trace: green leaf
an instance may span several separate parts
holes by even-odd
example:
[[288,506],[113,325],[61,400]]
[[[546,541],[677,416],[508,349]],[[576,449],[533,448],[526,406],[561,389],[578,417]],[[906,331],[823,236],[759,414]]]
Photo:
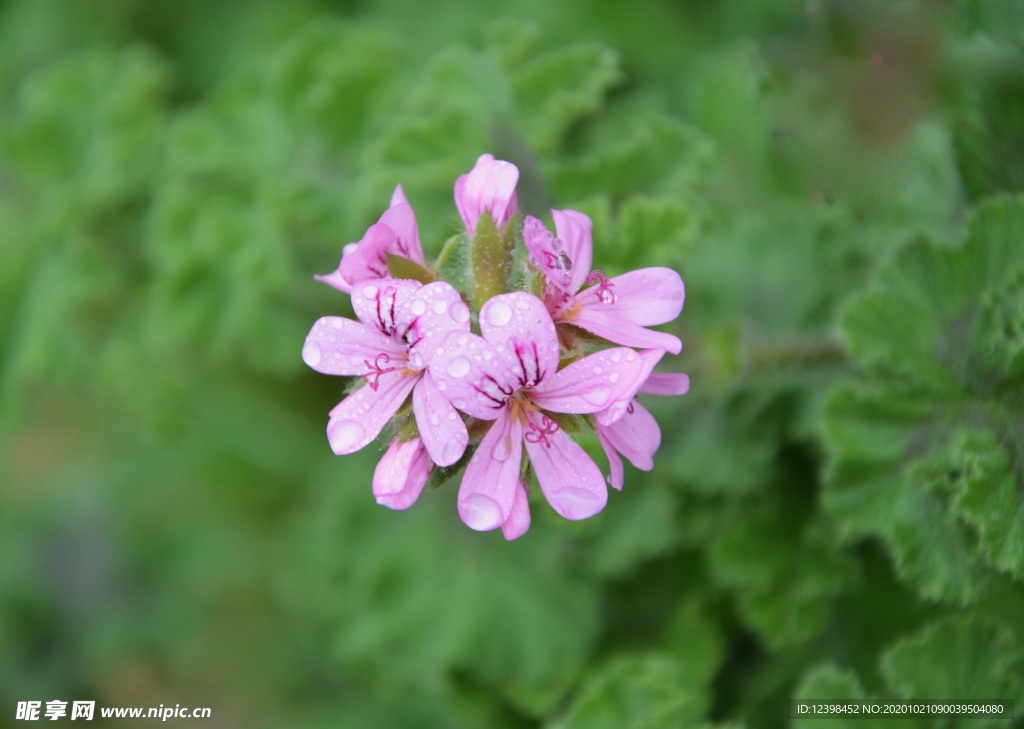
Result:
[[885,541],[902,579],[910,581],[923,596],[967,603],[976,599],[989,583],[993,568],[1021,574],[1021,538],[1012,524],[1024,487],[1020,434],[1024,429],[1024,379],[1017,370],[1016,331],[1008,321],[1018,305],[1018,276],[1024,265],[1024,199],[1003,197],[982,205],[969,221],[967,241],[958,248],[917,240],[902,250],[869,291],[853,303],[843,321],[843,334],[861,370],[857,378],[833,391],[825,416],[825,435],[830,457],[823,503],[848,538],[877,535]]
[[780,510],[742,519],[715,544],[710,553],[712,566],[718,582],[737,591],[740,611],[747,623],[752,626],[767,643],[773,646],[786,646],[804,643],[820,632],[829,616],[834,598],[849,587],[856,577],[856,564],[837,548],[823,522],[814,519],[802,525],[797,510]]
[[[1002,625],[972,616],[958,616],[939,621],[900,641],[885,653],[881,661],[882,671],[891,687],[904,699],[926,699],[978,701],[1015,699],[1021,695],[1024,670],[1024,654],[1021,650],[1019,638]],[[964,721],[965,726],[1005,726],[1010,722],[1006,720],[987,720]]]
[[[844,670],[833,664],[826,664],[815,667],[805,676],[797,690],[795,698],[799,701],[809,703],[854,702],[859,706],[861,700],[869,699],[872,704],[885,697],[867,696],[856,674],[852,671]],[[886,729],[893,726],[893,719],[872,716],[860,713],[829,716],[826,726],[838,729]],[[811,713],[794,718],[794,726],[798,729],[816,729],[822,726],[822,717],[814,717]],[[923,723],[913,716],[900,717],[899,726],[908,729],[917,729]]]
[[687,683],[681,665],[671,657],[653,654],[619,657],[595,672],[584,684],[563,716],[550,725],[551,729],[670,729],[696,722],[706,711],[707,695]]
[[[574,575],[562,557],[566,536],[561,524],[548,526],[536,513],[528,538],[507,544],[500,533],[481,534],[470,531],[459,521],[454,499],[457,483],[423,495],[409,512],[393,512],[374,504],[370,488],[375,453],[327,462],[317,478],[313,509],[296,517],[291,543],[297,551],[281,578],[290,608],[330,636],[330,652],[343,668],[358,672],[383,692],[396,698],[436,692],[439,672],[462,672],[532,717],[549,714],[578,677],[596,635],[598,621],[596,585]],[[534,510],[548,508],[535,502]]]
[[617,54],[613,50],[592,42],[582,42],[535,56],[524,64],[517,64],[512,82],[516,97],[519,118],[526,141],[537,154],[546,155],[553,153],[571,126],[575,123],[600,109],[605,103],[605,95],[622,78]]

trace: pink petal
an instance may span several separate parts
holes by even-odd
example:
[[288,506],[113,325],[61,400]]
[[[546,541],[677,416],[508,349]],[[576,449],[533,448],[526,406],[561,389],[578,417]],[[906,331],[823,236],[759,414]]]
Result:
[[418,429],[422,440],[433,461],[440,466],[448,466],[456,462],[464,453],[468,440],[468,435],[465,424],[449,401],[437,388],[430,374],[426,373],[419,381],[413,391],[413,407]]
[[571,319],[571,323],[614,343],[626,346],[664,350],[677,355],[682,349],[682,342],[674,335],[648,329],[620,317],[609,306],[592,299],[590,305],[581,308]]
[[398,255],[422,264],[425,263],[414,212],[411,206],[406,202],[394,204],[382,214],[379,223],[385,225],[394,232],[394,240],[386,247],[384,252]]
[[569,286],[569,293],[575,293],[583,286],[592,266],[592,220],[586,215],[576,210],[551,210],[554,220],[558,237],[562,242],[571,262],[571,278]]
[[506,407],[495,421],[481,442],[468,465],[460,487],[458,502],[460,517],[471,528],[478,531],[493,530],[503,525],[512,515],[522,458],[522,426],[518,420],[511,420]]
[[642,470],[651,470],[653,466],[653,457],[661,444],[661,430],[652,414],[635,401],[625,415],[610,426],[598,426],[598,430],[609,443],[613,447],[630,461],[633,465]]
[[360,450],[373,440],[399,409],[419,378],[402,375],[398,371],[379,376],[377,389],[372,389],[369,383],[350,395],[331,411],[327,432],[332,449],[338,455],[344,455]]
[[596,429],[598,439],[606,455],[609,462],[610,474],[608,480],[611,486],[617,490],[621,490],[624,482],[624,471],[622,461],[618,453],[605,436],[603,427],[599,426]]
[[373,492],[378,504],[397,510],[407,509],[417,500],[428,479],[430,471],[430,462],[426,452],[418,437],[405,442],[393,441],[375,469],[373,480]]
[[516,483],[515,495],[510,515],[502,525],[501,529],[506,540],[513,541],[527,532],[531,523],[527,492],[524,484],[520,478]]
[[[526,448],[540,486],[548,501],[558,514],[569,520],[578,520],[592,516],[603,509],[607,501],[607,490],[601,472],[580,445],[560,430],[556,430],[539,443],[526,438]],[[527,417],[532,428],[543,428],[540,414],[532,411]]]
[[613,278],[608,281],[615,298],[614,303],[603,303],[599,297],[600,286],[593,286],[577,295],[577,302],[583,307],[596,307],[611,311],[620,319],[642,326],[658,325],[674,320],[682,311],[685,295],[684,286],[679,274],[669,268],[655,267],[636,270]]
[[[345,280],[341,273],[341,265],[339,262],[339,269],[333,272],[325,275],[314,275],[314,279],[322,282],[345,293],[351,293],[351,283]],[[341,261],[343,262],[347,256],[353,255],[358,247],[358,243],[349,243],[344,246]]]
[[394,207],[401,204],[410,204],[401,185],[397,184],[390,200],[390,207]]
[[597,413],[595,418],[598,423],[604,425],[609,425],[619,419],[626,411],[639,389],[650,375],[653,369],[664,355],[664,350],[648,349],[640,353],[641,367],[631,385],[621,387],[615,399],[609,403],[605,409]]
[[523,229],[523,239],[533,261],[552,285],[567,293],[573,293],[575,289],[570,289],[572,262],[561,241],[555,238],[539,219],[530,216],[526,216]]
[[647,394],[669,396],[682,395],[688,392],[690,383],[689,376],[683,373],[652,373],[640,388],[639,392]]
[[400,320],[400,314],[406,304],[422,285],[420,282],[401,279],[382,278],[362,281],[353,287],[351,296],[353,308],[356,315],[363,323],[387,336],[401,338],[408,323]]
[[495,420],[504,409],[509,398],[519,385],[515,374],[502,357],[486,340],[472,333],[458,332],[447,335],[428,363],[428,370],[438,389],[458,409],[474,417],[485,420]]
[[338,272],[347,282],[354,285],[364,280],[385,278],[389,276],[386,253],[396,240],[396,234],[389,226],[378,222],[370,226],[353,251],[343,255]]
[[405,356],[404,349],[375,329],[345,318],[329,316],[320,319],[315,323],[305,341],[301,356],[306,364],[318,372],[334,375],[363,375],[368,373],[371,365],[381,353],[388,355],[392,362]]
[[470,237],[474,234],[477,221],[486,209],[500,231],[515,213],[517,209],[515,189],[519,173],[516,166],[506,161],[496,160],[488,153],[479,157],[474,167],[468,174],[460,176],[455,183],[454,195],[456,204]]
[[635,388],[637,378],[643,366],[643,361],[632,349],[614,348],[592,354],[567,366],[529,391],[530,399],[541,408],[556,412],[578,414],[598,412],[612,405],[623,393]]
[[433,357],[436,349],[450,332],[468,332],[470,328],[470,312],[460,295],[451,285],[445,282],[435,282],[421,287],[412,294],[397,311],[397,331],[406,333],[404,337],[410,348],[410,367],[422,370]]
[[501,355],[512,368],[520,385],[530,387],[555,373],[559,359],[558,343],[553,322],[544,304],[537,297],[525,292],[514,292],[493,297],[485,303],[481,310],[479,319],[482,335]]

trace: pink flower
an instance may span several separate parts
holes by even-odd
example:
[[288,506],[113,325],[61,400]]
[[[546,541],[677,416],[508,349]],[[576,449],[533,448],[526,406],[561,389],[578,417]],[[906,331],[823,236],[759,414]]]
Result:
[[413,210],[399,184],[394,191],[389,208],[383,213],[378,222],[371,226],[358,243],[351,243],[345,246],[338,269],[330,274],[313,276],[318,280],[346,293],[351,293],[353,285],[362,281],[389,277],[387,254],[402,256],[421,264],[426,264],[419,238],[417,224]]
[[381,279],[363,281],[352,291],[352,304],[359,321],[336,317],[323,317],[315,323],[305,342],[302,359],[312,368],[322,373],[364,377],[366,384],[347,397],[331,411],[327,432],[332,449],[339,455],[355,452],[373,440],[411,394],[414,414],[423,444],[435,463],[444,467],[460,459],[468,441],[465,424],[425,369],[438,344],[451,332],[468,332],[470,315],[458,292],[447,283],[439,282],[423,285],[416,281]]
[[613,343],[629,346],[662,349],[677,355],[683,346],[677,336],[645,328],[668,322],[676,318],[682,310],[685,294],[683,282],[676,272],[664,267],[643,268],[609,279],[599,270],[592,271],[592,222],[585,214],[571,210],[552,210],[558,237],[553,236],[540,220],[527,215],[523,230],[524,242],[534,262],[546,278],[545,303],[555,323],[576,325]]
[[484,154],[479,157],[473,169],[467,174],[460,176],[455,183],[454,192],[455,201],[470,238],[474,235],[477,223],[484,211],[488,213],[498,230],[502,231],[517,211],[517,199],[515,190],[519,174],[518,167],[506,161],[497,160],[490,154]]
[[[610,470],[609,483],[615,488],[621,491],[624,475],[620,452],[636,467],[642,470],[651,470],[653,466],[653,456],[660,446],[661,436],[660,428],[651,414],[629,394],[595,416],[595,424],[598,438],[608,458]],[[651,373],[652,369],[665,353],[659,350],[648,350],[640,353],[644,365],[640,375],[638,392],[661,395],[683,395],[689,390],[689,376],[681,373]]]
[[431,467],[430,459],[419,437],[406,441],[393,441],[375,469],[373,480],[373,490],[377,503],[396,510],[407,509],[417,500],[428,479]]
[[635,387],[643,362],[632,349],[614,348],[595,353],[558,370],[559,348],[553,323],[542,302],[526,292],[516,292],[492,297],[480,312],[481,337],[467,332],[448,334],[428,367],[438,386],[455,407],[479,420],[493,421],[467,467],[458,496],[459,514],[466,524],[477,531],[503,527],[515,534],[522,528],[526,488],[520,489],[520,471],[524,444],[543,493],[556,512],[570,520],[588,518],[604,508],[608,494],[599,469],[581,447],[567,436],[547,413],[581,414],[602,411]]

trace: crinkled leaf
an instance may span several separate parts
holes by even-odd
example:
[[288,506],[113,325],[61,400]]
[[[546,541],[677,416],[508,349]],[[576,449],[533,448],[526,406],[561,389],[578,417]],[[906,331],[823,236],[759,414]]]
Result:
[[669,729],[697,722],[706,710],[708,697],[699,689],[687,683],[679,663],[671,657],[654,654],[620,657],[597,671],[583,685],[563,716],[550,725],[551,729]]
[[[922,700],[929,699],[976,701],[1015,699],[1021,695],[1024,664],[1019,638],[1003,625],[967,615],[941,620],[898,642],[884,654],[881,661],[882,671],[890,685],[901,698]],[[969,724],[977,726],[1006,726],[1009,721],[1007,716],[1002,720],[977,720]]]
[[[1020,433],[1024,431],[1020,403],[1024,397],[1024,381],[1016,370],[1016,334],[1005,313],[1017,307],[1017,275],[1024,266],[1024,199],[1002,197],[983,205],[969,221],[967,242],[957,248],[918,240],[907,246],[881,274],[875,286],[852,304],[843,323],[844,336],[862,371],[858,378],[836,390],[827,408],[825,433],[831,457],[823,503],[847,536],[880,535],[894,557],[899,574],[927,597],[971,602],[985,589],[991,567],[1021,572],[1020,539],[1003,510],[1017,513],[1024,488]],[[990,434],[964,439],[963,427]],[[952,476],[959,486],[944,483]]]

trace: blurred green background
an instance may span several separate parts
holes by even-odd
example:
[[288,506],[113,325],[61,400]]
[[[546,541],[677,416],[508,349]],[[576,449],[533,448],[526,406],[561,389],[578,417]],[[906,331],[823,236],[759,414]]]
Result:
[[[231,727],[786,727],[786,698],[1016,699],[1024,707],[1024,201],[1012,195],[1024,186],[1024,5],[1016,0],[547,2],[285,1],[0,0],[0,726],[13,722],[18,700],[96,700],[99,706],[211,706],[214,718],[189,724]],[[345,384],[303,366],[300,345],[317,316],[352,312],[342,296],[311,278],[336,266],[343,243],[359,239],[401,182],[416,210],[428,258],[457,227],[451,184],[488,150],[521,167],[521,207],[538,216],[551,206],[581,208],[595,219],[595,265],[612,274],[654,264],[680,270],[689,296],[674,330],[686,348],[667,368],[691,373],[691,393],[650,403],[665,436],[652,473],[631,470],[603,514],[579,524],[562,521],[536,500],[532,530],[515,544],[459,523],[452,483],[399,514],[374,505],[369,484],[380,446],[340,459],[330,453],[323,427]],[[946,721],[905,719],[900,727],[953,726]]]

